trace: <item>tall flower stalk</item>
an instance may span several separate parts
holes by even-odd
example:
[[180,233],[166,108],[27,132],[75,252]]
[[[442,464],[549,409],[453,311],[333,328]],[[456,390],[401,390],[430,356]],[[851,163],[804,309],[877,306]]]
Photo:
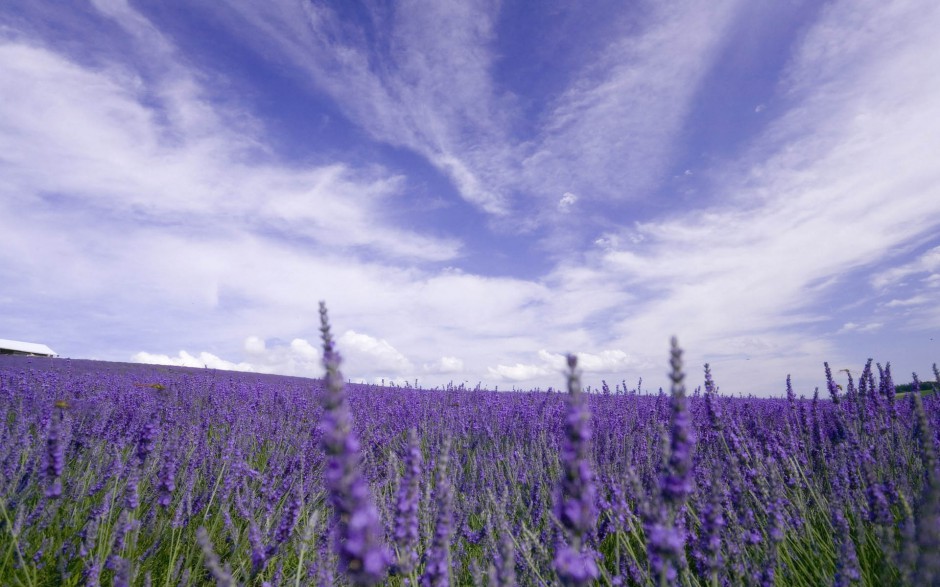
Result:
[[53,499],[61,497],[62,491],[61,477],[65,463],[65,444],[62,437],[63,433],[64,407],[57,405],[55,413],[50,424],[46,445],[46,473],[48,480],[48,485],[45,493],[46,497]]
[[324,477],[329,502],[333,509],[334,549],[339,559],[339,569],[353,585],[377,585],[385,579],[391,555],[383,543],[383,531],[377,510],[371,500],[368,483],[360,471],[359,443],[352,429],[352,422],[345,396],[342,376],[339,369],[341,358],[334,348],[325,303],[320,302],[321,332],[324,352],[323,363],[326,370],[323,402],[324,413],[321,425],[323,449],[328,457]]
[[916,537],[919,554],[916,562],[915,579],[919,584],[934,585],[940,582],[940,471],[938,467],[936,447],[931,429],[924,408],[919,389],[920,381],[914,373],[911,396],[914,401],[914,434],[918,444],[924,469],[924,482],[921,501],[918,508]]
[[679,569],[685,566],[684,551],[685,544],[684,535],[680,528],[680,513],[692,489],[692,457],[696,439],[692,425],[691,414],[687,408],[681,358],[682,352],[675,337],[671,339],[670,371],[671,389],[671,423],[668,461],[660,479],[661,502],[658,511],[648,512],[646,528],[647,551],[654,583],[661,585],[671,584],[676,581]]
[[448,470],[449,465],[450,439],[448,438],[442,443],[438,457],[435,475],[435,484],[434,491],[437,514],[434,534],[428,554],[424,573],[421,578],[421,587],[446,587],[450,586],[451,568],[450,542],[453,531],[453,490],[450,484]]
[[408,444],[404,462],[404,473],[401,479],[397,497],[394,536],[395,544],[397,551],[397,574],[406,575],[412,573],[418,561],[419,524],[420,486],[423,459],[416,429],[411,427],[408,436]]
[[568,410],[564,428],[565,436],[561,452],[561,466],[562,470],[555,513],[561,524],[564,537],[568,542],[557,545],[553,566],[562,584],[573,586],[589,585],[600,575],[595,558],[596,554],[585,543],[595,527],[597,518],[595,476],[591,464],[591,443],[592,437],[591,414],[581,390],[580,376],[575,355],[567,355]]

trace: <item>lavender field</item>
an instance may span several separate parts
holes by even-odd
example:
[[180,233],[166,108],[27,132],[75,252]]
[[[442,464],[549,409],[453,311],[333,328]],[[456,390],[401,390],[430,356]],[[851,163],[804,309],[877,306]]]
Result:
[[14,357],[0,359],[0,585],[861,585],[940,585],[940,473],[937,456],[940,404],[937,395],[896,397],[890,367],[869,363],[857,379],[830,380],[827,391],[793,390],[783,381],[780,399],[734,398],[721,394],[706,367],[684,382],[681,353],[674,343],[671,358],[672,390],[651,393],[625,382],[582,392],[574,356],[557,390],[510,393],[458,387],[434,390],[343,384],[338,350],[324,325],[324,379],[316,380],[155,366]]

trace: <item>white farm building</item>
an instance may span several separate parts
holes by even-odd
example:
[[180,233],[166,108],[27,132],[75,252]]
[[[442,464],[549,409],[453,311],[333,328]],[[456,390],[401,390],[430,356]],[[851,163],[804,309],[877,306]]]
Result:
[[58,355],[51,348],[43,344],[0,339],[0,355],[15,355],[42,356],[53,357]]

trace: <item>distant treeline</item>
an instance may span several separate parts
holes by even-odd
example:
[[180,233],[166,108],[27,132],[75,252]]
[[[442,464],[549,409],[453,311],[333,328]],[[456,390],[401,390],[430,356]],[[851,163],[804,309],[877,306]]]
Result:
[[[921,382],[919,390],[922,392],[927,392],[934,391],[938,386],[937,382],[929,381],[925,382]],[[909,384],[896,385],[896,393],[907,393],[912,391],[913,383],[907,383]]]

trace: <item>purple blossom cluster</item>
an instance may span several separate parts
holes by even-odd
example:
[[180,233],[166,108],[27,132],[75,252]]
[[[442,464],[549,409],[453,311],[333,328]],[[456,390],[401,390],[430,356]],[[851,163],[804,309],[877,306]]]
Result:
[[940,469],[938,465],[940,395],[897,394],[890,366],[869,362],[861,373],[828,372],[828,399],[788,378],[778,399],[722,395],[708,366],[701,387],[689,390],[677,343],[670,353],[671,389],[654,394],[613,382],[595,393],[582,389],[576,358],[569,358],[566,394],[538,390],[510,393],[451,385],[439,389],[345,384],[324,309],[322,320],[325,378],[315,380],[185,368],[13,357],[0,357],[0,585],[443,585],[448,584],[535,585],[931,585],[940,582]]
[[582,392],[576,356],[567,355],[568,406],[564,429],[564,438],[560,453],[561,475],[558,486],[555,514],[560,523],[562,534],[555,553],[554,568],[562,584],[575,586],[588,585],[598,578],[599,574],[594,552],[586,544],[594,530],[597,520],[596,500],[597,494],[591,457],[592,444],[591,414]]
[[413,572],[418,560],[418,549],[420,536],[419,519],[420,492],[423,458],[420,448],[417,430],[413,428],[408,431],[407,450],[404,461],[404,471],[398,489],[394,527],[394,542],[398,553],[396,570],[396,574],[407,575]]
[[436,517],[434,531],[430,546],[427,553],[424,572],[421,577],[420,583],[422,587],[448,587],[451,583],[451,542],[453,531],[453,490],[449,479],[450,447],[450,438],[445,438],[438,456],[435,477],[434,490]]
[[339,569],[355,585],[376,585],[384,580],[392,556],[384,543],[384,533],[378,513],[371,500],[368,483],[360,468],[360,444],[354,432],[345,396],[343,379],[339,370],[340,358],[334,347],[325,305],[320,303],[321,329],[324,353],[323,363],[326,370],[325,391],[322,399],[324,410],[320,426],[326,462],[324,481],[330,504],[333,508],[334,544],[340,563]]

